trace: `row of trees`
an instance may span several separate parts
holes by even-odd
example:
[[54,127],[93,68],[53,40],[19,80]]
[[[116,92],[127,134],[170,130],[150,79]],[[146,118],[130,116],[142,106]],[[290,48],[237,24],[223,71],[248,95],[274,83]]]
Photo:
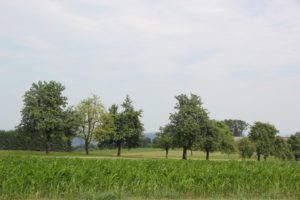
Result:
[[83,100],[76,107],[67,107],[67,98],[62,94],[65,88],[59,83],[54,81],[46,82],[41,82],[33,83],[31,89],[24,94],[24,106],[21,112],[22,116],[21,122],[18,128],[19,132],[27,135],[32,138],[38,138],[43,142],[46,153],[49,153],[51,142],[54,138],[66,137],[70,138],[77,135],[84,140],[86,154],[89,154],[89,146],[93,140],[104,141],[109,144],[118,148],[118,156],[121,156],[121,149],[123,146],[131,148],[138,145],[143,132],[143,125],[140,121],[142,110],[135,110],[129,96],[127,96],[121,106],[123,110],[119,111],[118,106],[114,104],[106,111],[98,96],[94,95],[93,96]]
[[249,136],[244,138],[239,142],[237,148],[232,136],[242,136],[244,132],[249,126],[247,123],[241,120],[233,120],[217,121],[209,118],[207,110],[203,108],[201,99],[198,95],[191,94],[191,96],[183,95],[176,96],[177,102],[174,113],[170,115],[170,123],[160,128],[160,131],[156,135],[155,142],[156,146],[163,148],[166,152],[166,159],[168,156],[169,148],[182,147],[183,151],[182,155],[182,159],[187,159],[187,150],[200,150],[206,152],[206,160],[209,160],[209,154],[214,151],[220,151],[226,153],[232,153],[238,150],[243,158],[250,158],[256,151],[258,161],[260,161],[263,154],[265,161],[269,155],[273,155],[281,159],[290,159],[294,153],[296,160],[300,154],[300,133],[297,133],[289,138],[287,141],[277,135],[279,131],[272,125],[268,123],[256,122],[250,128]]
[[174,108],[176,111],[169,116],[170,123],[161,128],[156,137],[155,142],[157,145],[165,149],[166,153],[166,157],[168,157],[168,152],[171,147],[182,147],[183,150],[182,155],[182,159],[187,159],[187,150],[201,150],[206,152],[206,158],[208,161],[210,152],[216,151],[216,150],[227,153],[234,152],[234,141],[232,133],[230,129],[225,122],[216,121],[209,118],[207,110],[203,108],[203,104],[199,96],[192,94],[189,97],[183,94],[175,97],[177,102]]
[[242,138],[238,144],[238,148],[243,159],[249,158],[256,152],[257,156],[257,160],[260,161],[262,155],[265,161],[268,156],[272,155],[283,160],[290,159],[294,156],[297,161],[300,156],[300,132],[298,132],[287,139],[285,139],[277,135],[279,131],[275,127],[275,126],[268,123],[256,122],[251,127],[248,137]]
[[[136,110],[133,106],[131,99],[128,95],[120,106],[114,104],[106,111],[98,96],[94,95],[81,101],[77,106],[71,107],[67,107],[67,99],[63,94],[65,87],[59,83],[54,81],[46,82],[41,82],[33,83],[31,89],[24,94],[24,106],[21,112],[22,119],[17,131],[33,139],[36,138],[43,143],[44,149],[48,153],[54,139],[61,138],[71,138],[77,135],[84,140],[86,154],[89,154],[89,147],[92,141],[97,141],[101,144],[117,148],[117,155],[121,156],[121,149],[125,147],[130,148],[137,146],[141,141],[143,134],[143,125],[140,120],[142,116],[142,110]],[[208,112],[203,106],[202,100],[199,96],[192,94],[189,96],[183,94],[175,97],[177,101],[175,108],[175,112],[170,115],[170,122],[159,130],[155,139],[155,143],[166,150],[166,157],[170,148],[177,147],[182,147],[182,158],[187,160],[187,151],[201,150],[206,152],[206,159],[209,159],[209,154],[214,151],[219,151],[227,153],[235,152],[236,148],[233,136],[241,136],[250,125],[240,120],[231,120],[219,121],[209,118]],[[247,144],[254,145],[259,159],[262,154],[266,160],[267,155],[274,154],[274,144],[287,149],[296,148],[295,152],[299,150],[299,146],[289,146],[284,142],[275,137],[278,132],[274,126],[258,122],[250,128],[249,140],[244,143]],[[248,146],[241,143],[240,146]]]

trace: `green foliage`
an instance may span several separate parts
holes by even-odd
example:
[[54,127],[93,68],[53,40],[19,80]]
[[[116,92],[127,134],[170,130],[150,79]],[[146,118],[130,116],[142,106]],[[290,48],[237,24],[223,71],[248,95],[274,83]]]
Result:
[[274,156],[278,158],[283,160],[290,159],[293,157],[290,146],[287,142],[287,141],[282,138],[277,136],[275,139],[274,144],[274,151],[272,153]]
[[200,97],[196,95],[192,94],[188,97],[187,95],[182,94],[174,98],[178,101],[175,106],[176,112],[170,115],[170,125],[172,128],[174,136],[174,140],[176,145],[183,148],[183,153],[182,158],[187,160],[187,150],[192,148],[195,142],[201,135],[206,125],[208,119],[208,115],[206,110],[202,106],[202,102]]
[[251,158],[254,153],[256,149],[255,148],[255,144],[251,142],[248,138],[242,138],[238,143],[238,149],[240,153],[240,155],[243,159],[247,158]]
[[120,156],[122,147],[126,147],[130,148],[139,146],[141,142],[143,130],[144,130],[143,125],[140,120],[142,116],[142,110],[135,110],[132,104],[131,98],[127,95],[124,101],[121,106],[124,109],[120,112],[118,112],[118,106],[114,104],[109,108],[109,113],[105,114],[102,119],[103,123],[98,127],[96,131],[99,144],[104,143],[109,143],[113,146],[116,146],[118,149],[117,155]]
[[174,146],[174,139],[172,131],[172,127],[169,125],[164,126],[166,127],[160,127],[159,133],[158,131],[156,134],[156,136],[154,140],[154,146],[157,147],[164,149],[166,152],[166,158],[168,158],[168,152],[170,148]]
[[[36,138],[43,142],[46,153],[48,153],[50,149],[50,143],[53,138],[62,138],[66,135],[71,135],[71,125],[67,119],[70,115],[70,110],[64,111],[67,104],[67,98],[61,94],[65,88],[62,84],[54,81],[46,82],[39,81],[38,83],[33,83],[29,91],[25,93],[23,101],[24,102],[24,106],[22,110],[22,117],[20,127],[24,133],[29,134],[32,138]],[[66,130],[69,134],[64,134]]]
[[[44,150],[44,141],[42,140],[38,137],[34,137],[28,136],[28,134],[21,132],[18,128],[17,130],[13,130],[9,131],[0,130],[0,149],[7,150],[35,150],[39,151]],[[60,136],[52,137],[49,142],[49,146],[52,151],[71,151],[72,149],[71,142],[71,138],[63,135],[58,135]]]
[[77,105],[76,110],[77,114],[79,118],[79,128],[77,134],[80,137],[84,140],[85,144],[85,148],[86,154],[89,154],[89,146],[93,139],[95,139],[95,131],[97,127],[101,124],[101,116],[105,113],[103,104],[101,102],[99,97],[95,95],[93,95],[93,96],[83,100]]
[[218,130],[220,141],[218,149],[221,152],[228,154],[235,153],[236,151],[236,145],[232,135],[232,133],[230,129],[228,127],[224,122],[216,122],[216,125]]
[[140,139],[140,142],[139,147],[145,148],[150,147],[152,147],[152,143],[151,138],[147,137],[143,135]]
[[0,156],[0,199],[106,199],[117,199],[123,194],[129,197],[138,198],[148,198],[157,199],[161,198],[182,199],[192,198],[207,199],[297,199],[300,195],[300,171],[299,164],[295,162],[263,162],[265,163],[230,161],[222,162],[188,161],[184,162],[176,160],[92,160],[84,159],[47,158],[30,157]]
[[205,131],[203,131],[201,135],[198,139],[198,148],[206,152],[206,159],[209,160],[209,153],[213,152],[217,150],[227,153],[227,154],[235,152],[235,145],[232,134],[230,130],[227,125],[223,122],[221,122],[213,120],[209,120],[206,125]]
[[251,127],[249,135],[249,139],[253,142],[254,142],[256,146],[256,150],[258,158],[259,161],[262,154],[264,156],[265,161],[267,157],[273,151],[274,147],[274,145],[275,137],[278,132],[274,125],[268,124],[270,123],[255,122],[253,126]]
[[235,137],[242,137],[244,133],[247,129],[249,125],[244,121],[240,120],[227,119],[223,121],[227,124],[230,129]]
[[120,132],[122,132],[125,137],[126,146],[130,148],[138,146],[142,135],[144,130],[143,125],[140,120],[142,116],[142,110],[135,110],[132,104],[132,102],[129,96],[127,95],[122,105],[123,110],[120,114],[119,122]]
[[292,134],[288,140],[289,145],[290,143],[291,149],[294,155],[296,160],[300,160],[300,132],[295,133],[293,136]]

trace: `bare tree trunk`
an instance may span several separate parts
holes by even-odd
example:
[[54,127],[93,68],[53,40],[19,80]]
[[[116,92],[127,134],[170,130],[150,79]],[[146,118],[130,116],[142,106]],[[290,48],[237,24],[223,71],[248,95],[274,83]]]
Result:
[[117,156],[121,156],[121,146],[122,146],[120,142],[117,146],[117,150],[118,148],[117,152]]
[[86,155],[89,155],[89,144],[87,140],[85,140],[85,149]]
[[47,154],[49,154],[49,145],[50,147],[49,142],[47,139],[45,146],[46,155]]
[[209,160],[209,151],[210,150],[206,149],[206,160]]
[[190,153],[190,155],[193,156],[193,150],[191,148]]
[[184,146],[183,149],[183,153],[182,158],[183,160],[187,160],[187,147]]
[[261,154],[259,153],[257,153],[257,160],[260,161],[261,160],[260,157],[261,159]]
[[165,156],[167,160],[168,158],[168,153],[169,149],[168,148],[164,149],[166,150],[166,155]]
[[46,139],[45,146],[45,150],[46,154],[49,154],[50,148],[50,142],[51,138],[49,133],[46,133]]
[[267,159],[267,154],[264,154],[264,161],[268,160]]

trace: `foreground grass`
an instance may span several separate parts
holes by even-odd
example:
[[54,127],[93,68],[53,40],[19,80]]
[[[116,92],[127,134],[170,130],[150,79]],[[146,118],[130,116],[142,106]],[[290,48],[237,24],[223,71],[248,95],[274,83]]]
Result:
[[300,167],[298,163],[294,162],[263,162],[217,161],[209,162],[205,161],[157,160],[129,160],[119,159],[115,160],[101,159],[93,159],[89,160],[83,159],[56,158],[31,156],[8,156],[2,155],[0,158],[0,198],[7,199],[25,198],[40,199],[44,198],[61,199],[117,199],[132,198],[136,199],[145,198],[157,199],[162,198],[176,199],[191,198],[218,199],[222,198],[229,199],[233,198],[278,199],[300,199]]

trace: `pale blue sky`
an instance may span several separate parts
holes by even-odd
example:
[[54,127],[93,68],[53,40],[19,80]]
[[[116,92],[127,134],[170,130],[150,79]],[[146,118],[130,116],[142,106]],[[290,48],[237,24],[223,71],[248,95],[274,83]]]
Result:
[[173,112],[175,102],[174,96],[183,93],[194,93],[201,96],[205,106],[210,112],[210,116],[219,120],[230,118],[242,119],[250,123],[257,121],[269,122],[275,125],[283,135],[288,135],[300,130],[300,2],[296,0],[214,0],[208,1],[190,0],[186,1],[168,0],[159,1],[149,0],[26,0],[0,1],[0,87],[1,91],[0,118],[0,129],[10,129],[19,124],[22,96],[32,83],[41,80],[58,80],[66,86],[65,94],[69,99],[70,105],[75,105],[81,100],[93,94],[99,95],[106,107],[114,103],[121,103],[127,93],[131,96],[136,107],[143,109],[143,122],[147,131],[155,131],[161,126],[168,122],[169,113]]

